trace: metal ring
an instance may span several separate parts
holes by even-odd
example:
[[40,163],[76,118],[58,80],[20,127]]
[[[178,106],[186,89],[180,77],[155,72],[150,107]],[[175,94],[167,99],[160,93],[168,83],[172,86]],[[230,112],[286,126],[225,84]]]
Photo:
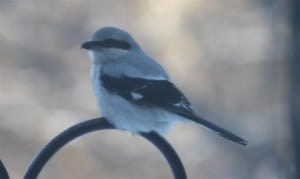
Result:
[[[104,118],[94,118],[96,119],[91,119],[80,123],[73,126],[67,129],[58,135],[54,138],[47,144],[43,147],[33,160],[27,170],[23,178],[24,179],[36,179],[43,168],[50,158],[60,149],[65,145],[74,139],[79,137],[90,132],[107,129],[116,129]],[[167,160],[171,168],[173,175],[175,179],[185,179],[187,178],[184,167],[180,159],[175,151],[169,143],[162,137],[158,134],[154,132],[148,133],[141,133],[139,134],[149,141],[158,148]]]

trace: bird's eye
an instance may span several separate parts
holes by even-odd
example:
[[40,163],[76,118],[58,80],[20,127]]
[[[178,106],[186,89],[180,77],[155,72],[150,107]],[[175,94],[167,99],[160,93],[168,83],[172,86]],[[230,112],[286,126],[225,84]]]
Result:
[[112,38],[107,38],[109,39],[105,39],[101,42],[103,42],[103,46],[107,47],[108,48],[118,48],[126,50],[129,50],[131,46],[130,45],[128,42],[121,40],[114,39]]

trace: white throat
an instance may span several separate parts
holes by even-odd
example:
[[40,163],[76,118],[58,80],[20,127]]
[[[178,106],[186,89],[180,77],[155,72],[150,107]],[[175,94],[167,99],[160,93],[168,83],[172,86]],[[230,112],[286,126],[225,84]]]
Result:
[[120,57],[126,54],[127,52],[128,54],[128,50],[121,49],[117,48],[108,48],[110,49],[106,49],[102,50],[102,53],[105,54],[106,57],[111,59],[115,59]]
[[100,64],[108,60],[113,60],[118,58],[128,53],[128,50],[121,49],[117,48],[108,48],[100,51],[89,51],[88,53],[91,60],[93,64]]

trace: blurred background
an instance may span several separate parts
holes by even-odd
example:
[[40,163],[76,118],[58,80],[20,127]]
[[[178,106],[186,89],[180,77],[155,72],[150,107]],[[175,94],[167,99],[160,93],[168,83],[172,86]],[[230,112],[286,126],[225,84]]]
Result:
[[[42,0],[0,0],[0,158],[5,164],[12,178],[21,178],[33,157],[49,140],[65,129],[79,122],[99,116],[90,81],[90,62],[86,52],[80,49],[81,43],[89,39],[92,33],[102,26],[114,26],[125,30],[132,34],[147,54],[158,60],[169,73],[174,83],[183,90],[199,114],[248,140],[250,145],[244,147],[223,139],[201,126],[191,124],[177,123],[165,136],[179,154],[185,166],[189,179],[295,179],[297,170],[295,157],[297,151],[293,134],[291,115],[291,97],[289,61],[293,31],[290,24],[290,1],[278,0],[225,0],[168,0],[164,1],[138,0]],[[172,173],[162,155],[149,143],[142,138],[126,132],[105,131],[90,134],[74,141],[62,150],[46,165],[39,178],[43,179],[58,178],[74,178],[137,179],[172,178]]]

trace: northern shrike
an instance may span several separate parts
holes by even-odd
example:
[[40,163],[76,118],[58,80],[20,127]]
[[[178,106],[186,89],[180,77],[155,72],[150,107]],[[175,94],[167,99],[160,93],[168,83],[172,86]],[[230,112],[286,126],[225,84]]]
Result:
[[81,47],[88,51],[92,64],[91,71],[91,75],[94,91],[99,109],[104,117],[117,128],[135,133],[155,131],[159,133],[163,133],[168,129],[171,124],[177,121],[193,121],[208,127],[227,139],[243,145],[247,145],[247,141],[228,131],[198,116],[194,111],[189,101],[170,80],[166,71],[153,59],[145,54],[130,34],[120,29],[112,27],[106,27],[100,29],[94,33],[90,41],[84,42]]

